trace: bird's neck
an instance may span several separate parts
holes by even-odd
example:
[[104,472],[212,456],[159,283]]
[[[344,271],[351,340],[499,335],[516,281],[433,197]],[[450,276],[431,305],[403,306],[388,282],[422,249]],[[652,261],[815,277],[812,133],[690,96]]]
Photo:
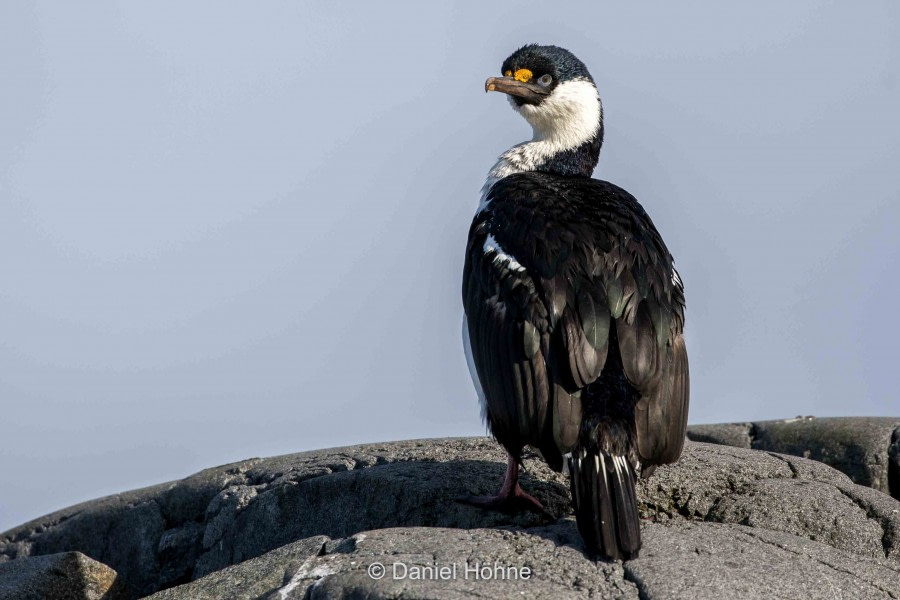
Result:
[[604,133],[601,103],[592,84],[593,96],[587,96],[578,111],[571,110],[572,103],[565,104],[565,109],[554,110],[553,106],[543,106],[541,112],[526,106],[518,111],[532,124],[533,136],[532,140],[515,146],[503,153],[490,171],[482,191],[483,199],[496,181],[513,174],[525,172],[542,172],[565,176],[575,176],[590,177],[598,161]]

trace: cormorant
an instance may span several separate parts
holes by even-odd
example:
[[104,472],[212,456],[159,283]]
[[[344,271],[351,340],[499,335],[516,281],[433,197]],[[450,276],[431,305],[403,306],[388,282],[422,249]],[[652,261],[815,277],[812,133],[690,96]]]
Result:
[[645,478],[660,464],[676,462],[683,448],[689,401],[688,362],[683,333],[685,303],[682,282],[673,265],[673,259],[647,213],[632,195],[611,183],[591,178],[603,141],[603,111],[595,83],[584,64],[569,51],[555,46],[525,45],[502,62],[501,77],[487,78],[485,90],[506,93],[513,108],[533,127],[533,139],[504,152],[489,173],[468,238],[463,279],[464,333],[467,356],[488,428],[509,454],[505,480],[497,496],[467,498],[468,502],[493,509],[527,505],[543,510],[539,502],[521,489],[517,481],[524,446],[536,447],[550,467],[559,472],[567,462],[577,526],[589,549],[613,559],[635,558],[641,546],[635,487],[637,469]]

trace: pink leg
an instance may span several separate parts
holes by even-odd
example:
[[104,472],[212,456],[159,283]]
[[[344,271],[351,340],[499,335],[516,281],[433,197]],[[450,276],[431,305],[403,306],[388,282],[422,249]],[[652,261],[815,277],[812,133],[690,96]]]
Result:
[[516,512],[522,509],[532,510],[540,513],[549,514],[537,499],[522,490],[518,483],[519,473],[519,464],[513,457],[509,455],[504,481],[498,494],[491,496],[469,496],[459,500],[464,503],[487,509],[505,512]]

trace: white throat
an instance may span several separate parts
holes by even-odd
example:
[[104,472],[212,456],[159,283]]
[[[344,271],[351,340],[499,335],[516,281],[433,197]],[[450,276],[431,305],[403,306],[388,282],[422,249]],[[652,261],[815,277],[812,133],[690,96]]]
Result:
[[504,152],[489,172],[482,190],[482,198],[479,212],[484,208],[489,190],[498,180],[513,174],[535,170],[553,156],[563,151],[576,148],[591,140],[598,133],[602,115],[602,109],[596,86],[590,81],[583,78],[560,83],[539,106],[525,104],[519,108],[510,97],[510,103],[533,127],[533,137],[531,141],[521,143]]

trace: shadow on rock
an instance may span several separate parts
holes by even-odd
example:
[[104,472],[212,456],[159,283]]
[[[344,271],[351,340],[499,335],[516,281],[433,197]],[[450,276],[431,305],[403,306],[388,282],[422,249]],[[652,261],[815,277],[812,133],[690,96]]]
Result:
[[[342,539],[360,531],[396,527],[441,527],[466,529],[506,526],[532,527],[548,523],[542,515],[526,511],[515,514],[480,509],[458,502],[460,497],[470,494],[487,494],[495,492],[503,478],[504,466],[500,463],[478,460],[459,460],[447,462],[411,461],[381,465],[275,486],[258,494],[241,487],[229,489],[210,505],[202,551],[192,575],[197,577],[263,553],[298,539],[319,535]],[[526,474],[521,482],[555,516],[566,515],[569,509],[568,490],[563,483]]]

